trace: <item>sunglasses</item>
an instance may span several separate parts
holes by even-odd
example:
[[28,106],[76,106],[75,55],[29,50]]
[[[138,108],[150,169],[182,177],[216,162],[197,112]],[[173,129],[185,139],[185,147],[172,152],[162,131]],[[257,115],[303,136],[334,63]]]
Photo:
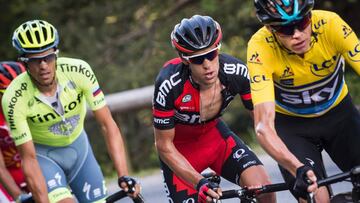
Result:
[[296,28],[297,29],[300,31],[303,31],[304,29],[308,27],[308,26],[311,22],[311,15],[307,15],[307,16],[303,18],[295,23],[290,25],[270,25],[270,27],[272,31],[277,33],[281,35],[283,35],[292,36],[294,33]]
[[184,56],[184,55],[181,57],[193,64],[195,64],[199,65],[203,64],[204,60],[207,59],[210,61],[212,61],[217,55],[218,57],[218,50],[220,49],[221,45],[220,43],[218,46],[212,49],[207,52],[195,55],[189,56]]
[[51,62],[55,60],[58,54],[59,50],[55,50],[57,51],[48,54],[44,56],[27,57],[20,57],[19,60],[30,65],[37,65],[41,63],[43,61],[47,63]]

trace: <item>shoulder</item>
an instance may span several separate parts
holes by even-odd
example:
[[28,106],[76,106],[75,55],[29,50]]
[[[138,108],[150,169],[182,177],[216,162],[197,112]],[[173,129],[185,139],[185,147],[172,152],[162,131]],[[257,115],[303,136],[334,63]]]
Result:
[[274,35],[273,37],[272,33],[264,26],[261,28],[254,34],[252,36],[248,42],[248,48],[251,44],[251,46],[258,45],[258,44],[262,46],[267,44],[275,42]]
[[231,56],[227,54],[220,54],[219,57],[219,59],[221,71],[222,72],[228,77],[248,77],[248,72],[246,64],[241,60],[235,57]]
[[10,84],[4,93],[2,100],[2,105],[4,110],[8,108],[10,108],[13,110],[24,110],[27,108],[23,108],[20,106],[27,105],[28,101],[32,99],[34,94],[35,94],[35,89],[31,80],[27,72],[25,72],[14,79]]
[[317,31],[321,33],[322,32],[325,30],[330,31],[328,32],[333,32],[332,27],[335,26],[341,26],[342,24],[341,22],[343,21],[340,16],[336,13],[330,11],[320,10],[315,10],[311,12],[312,16],[312,20],[313,28]]
[[329,11],[323,10],[314,10],[311,12],[312,18],[319,19],[333,19],[340,18],[340,17],[337,13]]
[[180,77],[182,75],[184,68],[186,68],[184,64],[182,62],[180,58],[175,58],[165,62],[156,78],[156,83],[160,83],[166,80],[173,80]]
[[59,57],[57,60],[57,67],[64,72],[74,71],[78,71],[80,67],[82,68],[89,69],[91,68],[89,64],[85,61],[81,59],[72,58],[64,57]]
[[[96,82],[96,78],[94,73],[90,66],[86,61],[79,59],[63,57],[61,57],[57,59],[57,75],[60,80],[61,78],[62,80],[61,74],[65,76],[63,79],[69,78],[71,78],[75,80],[75,82],[82,82],[90,80],[94,83]],[[82,80],[84,79],[89,79],[87,80]]]
[[[16,95],[20,98],[24,97],[26,92],[30,92],[34,89],[33,86],[31,79],[28,74],[29,73],[25,72],[21,74],[14,79],[7,88],[3,96],[3,98],[8,98],[8,99]],[[1,99],[4,100],[6,99]]]

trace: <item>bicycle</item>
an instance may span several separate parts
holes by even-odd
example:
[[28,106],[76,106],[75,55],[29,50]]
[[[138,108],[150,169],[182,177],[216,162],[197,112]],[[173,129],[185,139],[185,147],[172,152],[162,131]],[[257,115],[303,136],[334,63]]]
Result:
[[[360,166],[357,166],[350,170],[350,171],[337,174],[328,177],[317,182],[319,187],[329,185],[350,179],[353,185],[353,188],[351,192],[337,194],[331,198],[331,203],[353,203],[360,203]],[[250,188],[245,187],[238,189],[234,189],[222,191],[222,195],[220,198],[220,200],[236,198],[239,199],[241,203],[256,203],[256,196],[266,193],[278,192],[283,191],[289,190],[287,183],[276,183],[274,184],[264,185],[260,187],[256,188]],[[219,185],[221,181],[221,177],[211,172],[209,173],[202,173],[202,175],[210,181],[215,183]],[[307,199],[309,203],[315,203],[312,194],[309,194]],[[219,201],[214,200],[214,203]]]

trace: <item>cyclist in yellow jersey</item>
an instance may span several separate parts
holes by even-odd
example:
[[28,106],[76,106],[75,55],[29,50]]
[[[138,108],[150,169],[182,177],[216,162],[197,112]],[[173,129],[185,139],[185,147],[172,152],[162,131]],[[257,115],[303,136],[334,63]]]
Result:
[[[314,0],[254,0],[257,17],[264,26],[255,33],[248,43],[247,60],[251,81],[251,90],[254,107],[255,128],[258,140],[262,147],[278,162],[285,181],[293,188],[292,193],[298,200],[306,197],[306,192],[316,192],[316,202],[329,202],[327,187],[317,188],[315,181],[325,175],[322,163],[321,152],[324,148],[341,170],[348,170],[355,166],[360,164],[360,151],[357,146],[360,141],[360,115],[352,103],[344,78],[345,60],[360,75],[360,44],[356,35],[346,22],[333,12],[318,10],[313,10]],[[306,176],[314,183],[309,184],[304,180]]]
[[85,61],[78,59],[59,57],[57,48],[59,41],[58,33],[54,26],[44,20],[32,20],[24,23],[15,30],[12,39],[13,45],[19,52],[19,59],[25,66],[27,71],[16,78],[5,91],[2,101],[3,110],[11,132],[12,137],[19,151],[22,161],[22,166],[27,184],[36,202],[76,202],[72,197],[71,191],[79,202],[103,202],[107,194],[103,175],[93,153],[84,130],[84,121],[87,103],[92,110],[96,119],[101,127],[109,153],[113,161],[119,180],[119,185],[133,197],[139,193],[140,187],[134,178],[129,177],[125,157],[125,152],[120,131],[112,117],[96,78],[89,65]]

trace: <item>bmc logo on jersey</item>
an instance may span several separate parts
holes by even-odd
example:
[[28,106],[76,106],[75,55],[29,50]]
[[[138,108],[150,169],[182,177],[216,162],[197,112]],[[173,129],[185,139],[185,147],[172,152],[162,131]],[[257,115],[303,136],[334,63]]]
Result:
[[238,63],[236,64],[232,64],[224,63],[224,72],[227,74],[232,74],[241,75],[247,78],[249,78],[248,71],[247,67],[243,64]]
[[193,124],[198,123],[200,123],[200,115],[196,113],[184,113],[176,112],[175,117],[181,121],[187,123]]
[[156,102],[162,106],[165,107],[166,103],[166,99],[165,98],[173,87],[174,87],[182,81],[180,77],[179,79],[178,77],[180,73],[178,72],[174,73],[176,74],[171,75],[169,79],[163,81],[159,87],[158,92],[156,98]]

